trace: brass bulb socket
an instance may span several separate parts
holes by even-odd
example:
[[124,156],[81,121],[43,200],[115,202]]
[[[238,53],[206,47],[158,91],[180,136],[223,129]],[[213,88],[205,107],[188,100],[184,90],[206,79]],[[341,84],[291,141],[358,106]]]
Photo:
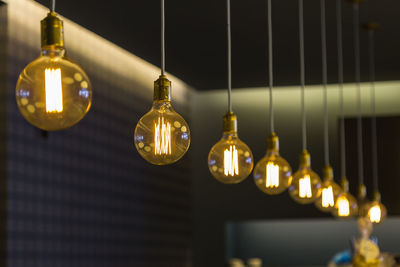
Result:
[[235,114],[231,111],[229,111],[224,115],[223,120],[223,132],[230,133],[238,132],[237,131],[237,118]]
[[326,165],[323,169],[323,176],[325,180],[333,180],[334,175],[333,174],[333,170],[331,166],[330,165]]
[[379,191],[375,191],[374,194],[374,200],[378,202],[381,202],[381,195]]
[[349,183],[346,177],[343,177],[341,181],[342,188],[344,192],[348,193],[349,191]]
[[369,31],[373,31],[377,29],[379,26],[379,24],[374,22],[369,22],[371,23],[367,23],[363,25],[363,28]]
[[367,189],[365,185],[364,184],[360,184],[362,185],[359,185],[358,196],[359,200],[364,200],[366,197],[367,193]]
[[279,152],[279,139],[275,132],[274,132],[270,134],[267,139],[267,151]]
[[309,152],[305,149],[301,152],[300,157],[300,161],[299,166],[302,167],[310,167],[311,165],[311,160]]
[[154,93],[153,100],[158,101],[156,100],[163,101],[170,101],[171,99],[171,81],[168,80],[166,76],[167,75],[160,75],[158,79],[155,81],[154,82]]
[[49,12],[45,18],[41,21],[41,46],[42,48],[49,47],[53,47],[60,48],[64,47],[64,32],[63,21],[58,18],[56,13],[54,12]]

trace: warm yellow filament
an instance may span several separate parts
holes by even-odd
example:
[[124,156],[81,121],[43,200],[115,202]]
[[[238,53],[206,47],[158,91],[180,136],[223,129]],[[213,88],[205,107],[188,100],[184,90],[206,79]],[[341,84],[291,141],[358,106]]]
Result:
[[279,166],[271,162],[268,162],[267,166],[266,164],[266,187],[269,188],[277,188],[279,185]]
[[372,223],[379,223],[381,220],[381,209],[379,205],[375,205],[369,209],[368,214],[369,218]]
[[335,203],[334,202],[333,190],[332,186],[327,187],[329,188],[324,188],[322,191],[322,207],[326,208],[331,207],[333,207]]
[[157,122],[159,123],[155,122],[154,143],[155,153],[157,155],[170,155],[171,153],[171,126],[169,122],[165,122],[163,117],[159,117]]
[[61,70],[62,69],[59,68],[55,69],[45,69],[45,93],[46,111],[47,113],[60,112],[64,111],[63,110],[63,96],[61,80]]
[[310,175],[307,174],[302,178],[299,180],[299,197],[302,198],[311,198],[312,196],[311,182]]
[[225,176],[229,176],[228,175],[232,176],[237,175],[239,174],[238,157],[238,152],[235,146],[233,145],[234,146],[231,145],[229,149],[230,150],[226,149],[224,151],[224,172]]
[[350,206],[349,202],[347,198],[343,196],[342,196],[337,199],[337,201],[338,215],[342,217],[349,216],[350,214]]

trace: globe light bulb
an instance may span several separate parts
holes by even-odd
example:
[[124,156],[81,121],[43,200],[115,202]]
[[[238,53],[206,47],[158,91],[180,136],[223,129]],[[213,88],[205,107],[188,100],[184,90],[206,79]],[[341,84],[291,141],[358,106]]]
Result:
[[48,131],[62,130],[71,127],[80,121],[90,109],[92,98],[92,89],[90,81],[88,77],[82,68],[67,57],[64,47],[63,32],[63,22],[58,18],[54,12],[50,12],[45,19],[41,20],[42,38],[42,44],[41,55],[36,59],[25,67],[19,77],[16,88],[16,102],[21,113],[26,120],[33,125],[41,129]]
[[253,174],[255,183],[260,190],[265,193],[273,195],[281,193],[289,187],[292,181],[292,170],[288,162],[283,158],[279,154],[279,141],[278,137],[274,132],[267,138],[267,150],[266,154],[255,166]]
[[293,200],[300,204],[308,204],[312,203],[317,200],[321,193],[321,181],[319,177],[316,173],[312,171],[311,166],[310,155],[307,150],[303,150],[300,156],[300,162],[298,171],[293,175],[293,179],[291,184],[289,188],[289,193]]
[[332,215],[339,218],[345,219],[354,217],[358,212],[358,208],[357,201],[354,196],[352,196],[349,192],[349,186],[348,181],[346,178],[342,178],[342,190],[338,195],[336,199],[335,206],[335,207],[332,211]]
[[165,75],[161,75],[154,83],[154,100],[151,110],[142,117],[137,124],[134,134],[134,143],[137,150],[142,157],[151,164],[160,165],[164,165],[173,163],[179,160],[187,151],[190,145],[190,132],[189,127],[185,120],[172,108],[170,91],[171,83]]
[[367,189],[365,185],[364,184],[360,184],[358,190],[357,203],[358,201],[358,216],[361,217],[367,217],[368,210],[368,206],[370,202],[367,197]]
[[366,208],[367,212],[367,217],[372,223],[379,224],[383,222],[386,219],[387,215],[387,210],[385,206],[381,203],[381,197],[379,192],[375,192],[374,196],[374,200],[368,204]]
[[253,156],[251,151],[247,145],[239,139],[237,131],[237,120],[236,115],[232,112],[228,112],[223,119],[223,136],[211,149],[208,156],[208,166],[211,173],[218,181],[227,184],[235,184],[241,182],[251,173],[253,166]]
[[341,192],[342,191],[340,186],[334,182],[333,175],[333,171],[331,165],[326,165],[323,170],[324,178],[321,189],[321,196],[316,200],[315,204],[318,209],[324,212],[331,212],[335,209],[335,205],[337,197]]

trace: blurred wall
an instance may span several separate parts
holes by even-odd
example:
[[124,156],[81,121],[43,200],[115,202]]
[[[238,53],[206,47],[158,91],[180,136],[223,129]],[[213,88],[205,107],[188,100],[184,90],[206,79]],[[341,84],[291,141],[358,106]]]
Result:
[[[289,196],[287,192],[276,196],[267,196],[257,189],[251,176],[241,183],[234,185],[225,185],[216,181],[208,171],[207,158],[210,148],[221,138],[222,118],[227,109],[227,94],[225,90],[200,92],[195,95],[192,102],[192,134],[194,142],[192,147],[193,151],[193,168],[194,178],[193,182],[194,202],[194,262],[196,267],[208,266],[212,267],[223,266],[226,257],[225,226],[228,221],[264,220],[270,219],[326,217],[327,215],[317,211],[314,205],[298,205]],[[244,88],[232,90],[233,109],[238,117],[239,136],[252,149],[256,163],[266,153],[266,139],[269,133],[268,116],[268,94],[266,88]],[[301,151],[300,87],[277,87],[274,92],[276,132],[280,138],[280,153],[291,165],[294,172],[298,166],[298,156]],[[308,143],[313,169],[321,175],[323,165],[323,123],[322,86],[307,86],[306,93],[307,127]],[[397,102],[400,97],[400,82],[381,82],[376,84],[377,99],[377,111],[379,116],[391,116],[400,114],[400,107]],[[329,85],[328,91],[330,122],[329,127],[331,151],[330,155],[336,178],[339,178],[338,143],[338,85]],[[356,113],[356,92],[354,84],[345,84],[345,111],[346,117],[354,117]],[[362,84],[362,94],[363,112],[367,117],[370,113],[370,95],[369,84]],[[396,173],[391,176],[381,177],[381,182],[391,186],[391,179],[396,180],[400,179],[400,173]],[[349,159],[348,168],[354,168],[354,159]],[[353,182],[358,178],[353,176],[348,178]],[[366,165],[366,172],[370,172],[370,166]],[[355,192],[356,188],[352,186],[351,191]]]
[[[3,141],[8,145],[4,161],[7,165],[7,173],[8,189],[7,205],[8,267],[60,267],[173,266],[189,266],[191,259],[192,214],[190,168],[191,155],[187,155],[178,163],[172,166],[158,167],[150,165],[139,156],[133,145],[133,131],[138,120],[151,106],[154,80],[158,79],[159,69],[70,21],[64,18],[66,47],[70,58],[80,63],[87,72],[93,84],[93,104],[89,113],[79,124],[67,130],[45,134],[27,123],[17,109],[14,90],[19,74],[27,64],[40,54],[40,20],[46,16],[47,9],[30,0],[11,0],[1,8],[1,33],[7,32],[7,48],[1,43],[1,56],[8,55],[7,62],[1,60],[1,67],[7,66],[7,76],[2,72],[2,93],[2,108],[7,107],[6,114],[7,128]],[[173,84],[173,95],[176,109],[187,117],[190,108],[187,104],[192,89],[177,78],[169,76]],[[2,25],[8,25],[5,31]]]

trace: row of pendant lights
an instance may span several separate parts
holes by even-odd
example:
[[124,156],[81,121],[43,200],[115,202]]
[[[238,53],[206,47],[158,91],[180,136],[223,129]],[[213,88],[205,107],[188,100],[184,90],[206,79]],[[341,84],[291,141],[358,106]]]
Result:
[[[329,162],[327,91],[327,82],[325,0],[321,0],[321,19],[324,101],[324,136],[325,166],[323,172],[323,182],[311,168],[311,157],[307,150],[305,102],[304,96],[305,86],[304,45],[303,0],[299,0],[300,57],[303,150],[300,155],[299,170],[292,175],[292,169],[286,160],[279,155],[279,140],[274,130],[273,97],[272,21],[271,0],[268,0],[269,72],[269,94],[270,134],[267,140],[267,153],[256,165],[253,173],[256,185],[262,192],[272,195],[279,194],[288,189],[292,199],[301,204],[315,203],[316,207],[325,212],[330,212],[335,216],[344,218],[359,215],[368,217],[372,223],[381,223],[386,218],[386,209],[380,200],[377,178],[375,94],[374,87],[374,72],[371,72],[371,81],[373,116],[372,139],[375,194],[374,201],[366,203],[366,190],[363,182],[362,161],[361,109],[358,26],[358,14],[359,0],[352,0],[354,9],[354,23],[356,74],[359,113],[358,122],[358,144],[360,193],[358,202],[349,192],[345,171],[343,93],[343,73],[341,0],[337,0],[338,50],[341,121],[341,165],[342,187],[334,183],[332,167]],[[41,56],[26,66],[19,77],[16,88],[16,99],[20,111],[27,121],[41,129],[50,131],[67,129],[80,121],[90,109],[92,98],[92,89],[90,81],[83,69],[67,57],[64,46],[63,24],[55,12],[55,0],[53,0],[51,10],[41,22]],[[187,152],[190,144],[190,129],[184,118],[174,111],[171,104],[171,83],[165,75],[165,15],[164,0],[161,0],[161,55],[161,74],[154,84],[153,104],[151,110],[140,119],[135,129],[134,140],[136,149],[145,160],[156,165],[164,165],[176,162]],[[231,42],[230,19],[230,0],[227,0],[228,74],[228,111],[223,118],[223,136],[211,149],[208,158],[209,171],[219,181],[226,184],[239,183],[249,176],[253,169],[254,162],[252,153],[249,147],[239,139],[237,129],[237,119],[232,110],[231,93]],[[370,44],[373,45],[373,34],[376,24],[370,24],[368,28],[370,36]],[[373,49],[371,49],[370,62],[373,71]]]

